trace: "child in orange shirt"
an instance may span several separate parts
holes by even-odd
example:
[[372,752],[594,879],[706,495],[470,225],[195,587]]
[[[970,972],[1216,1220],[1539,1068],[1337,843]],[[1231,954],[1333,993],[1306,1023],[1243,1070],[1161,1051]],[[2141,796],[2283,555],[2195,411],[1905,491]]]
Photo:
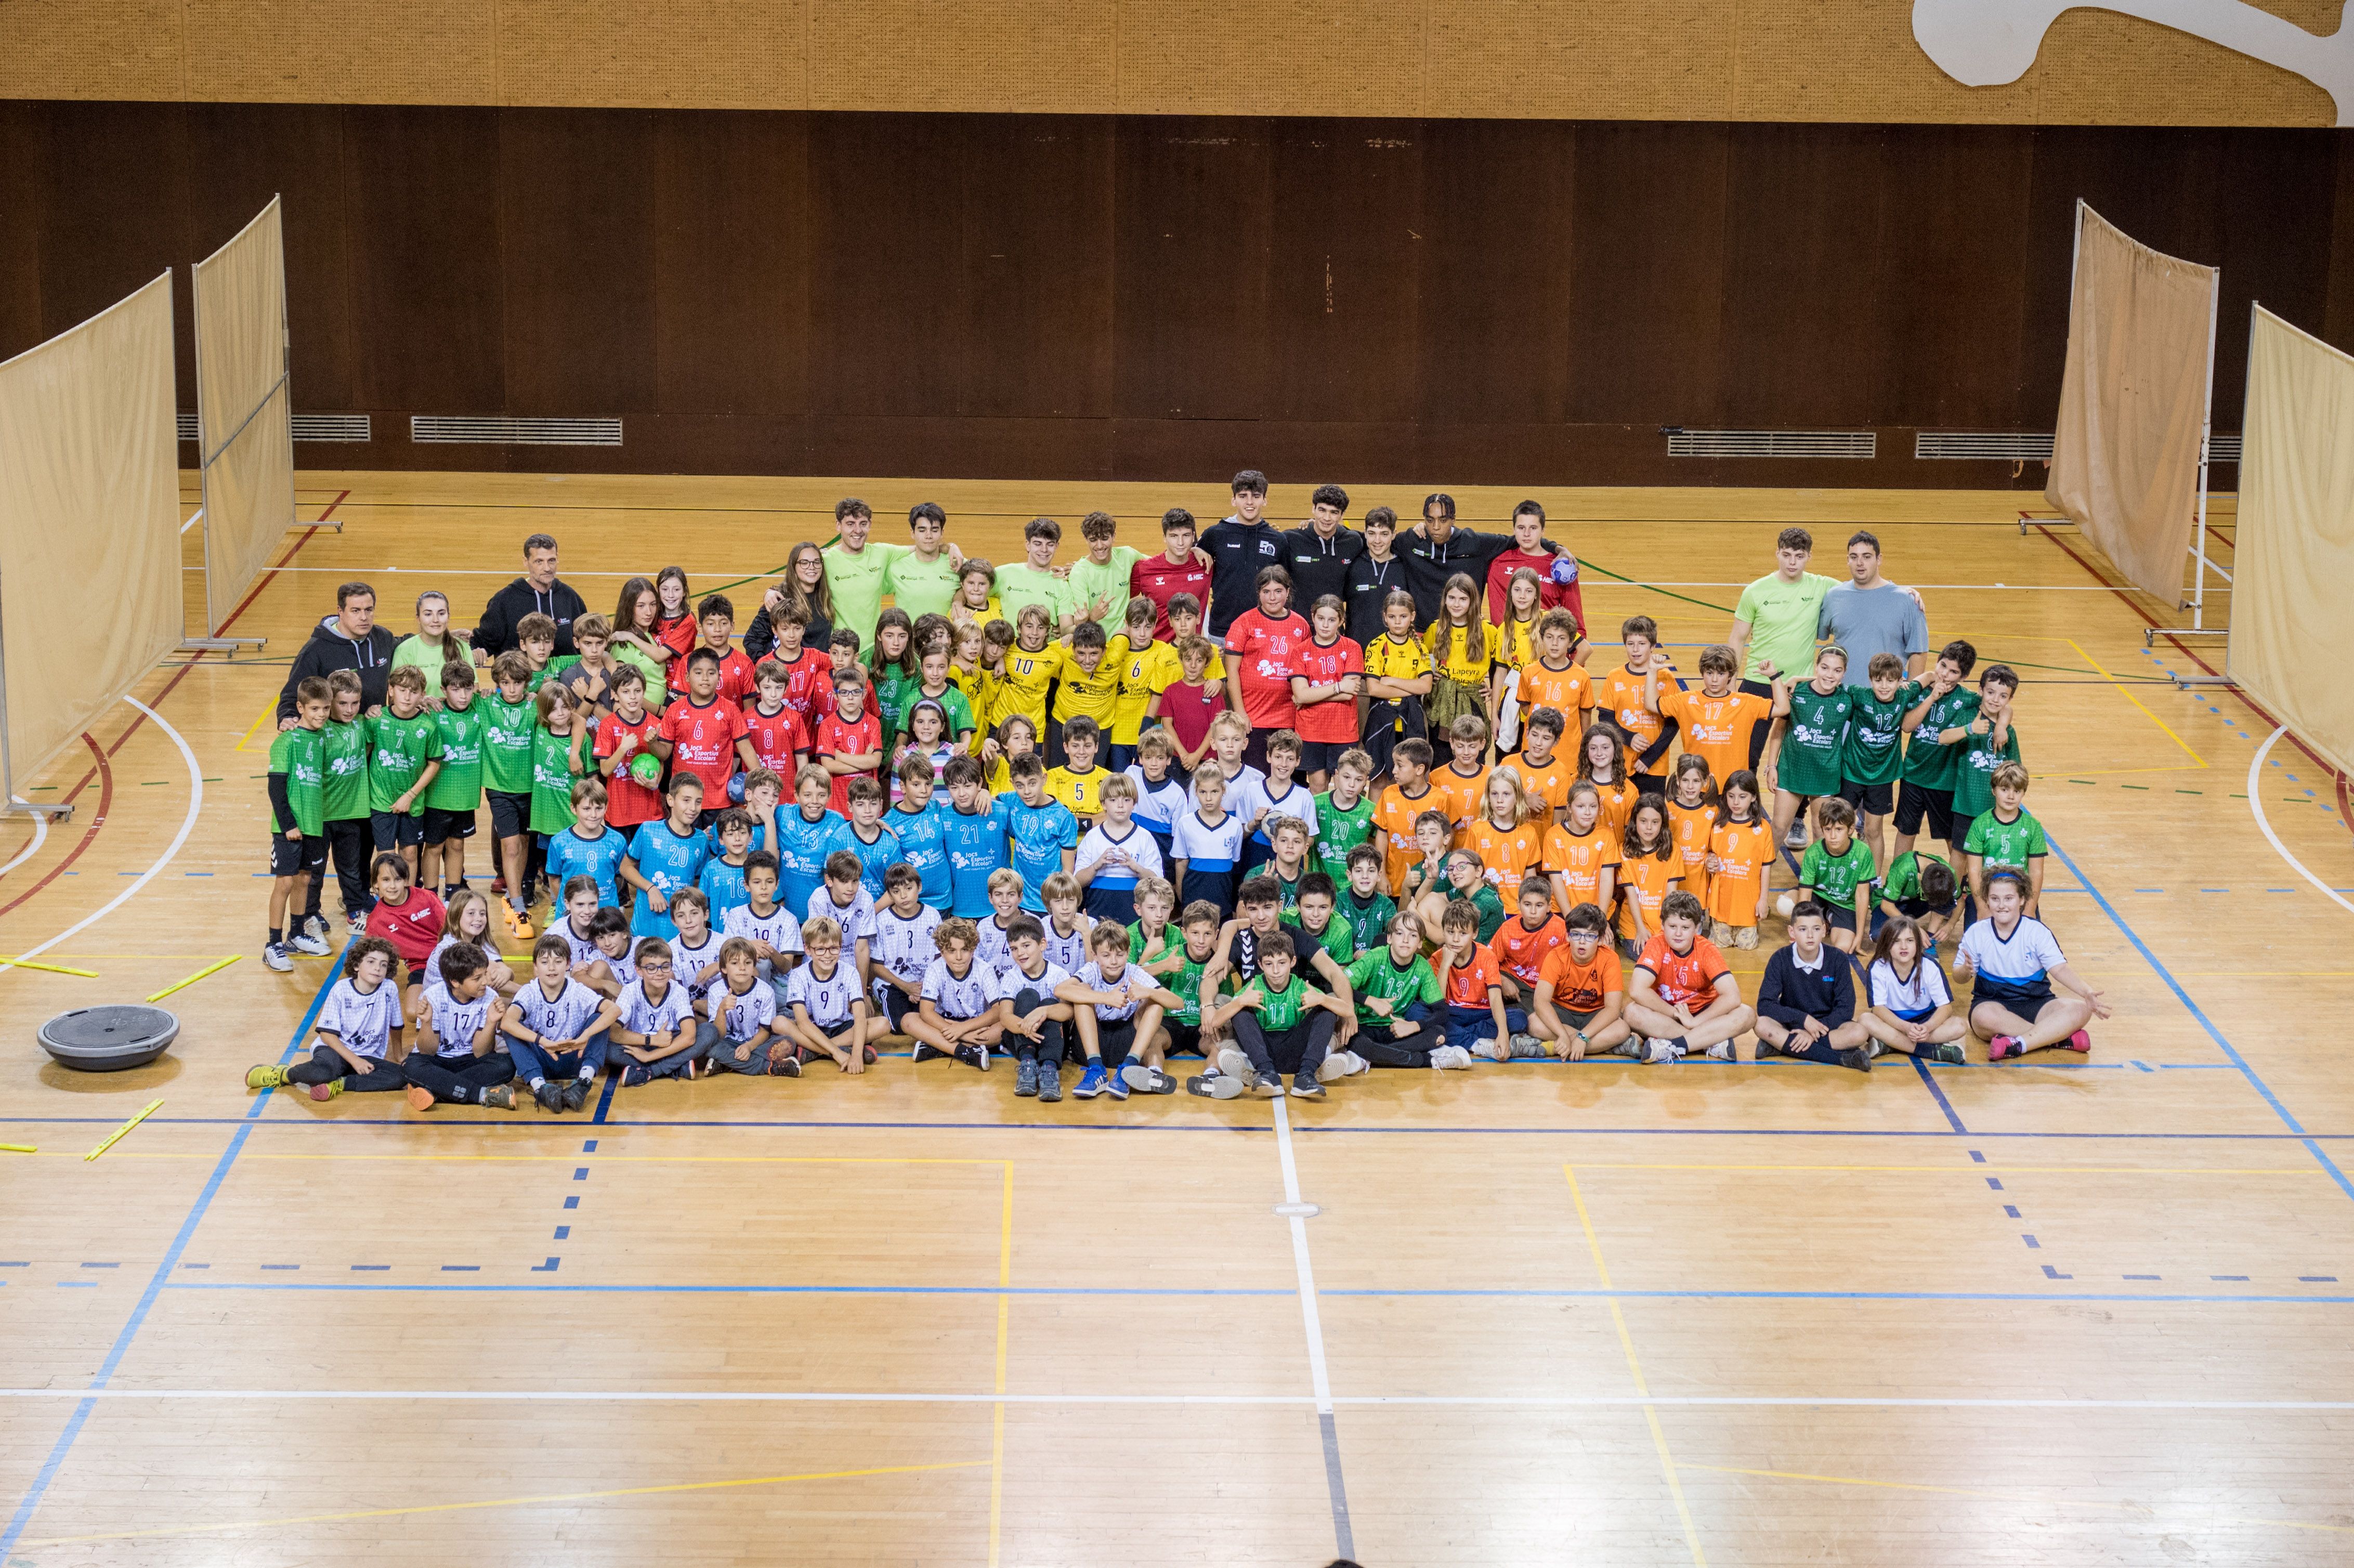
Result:
[[[1739,1042],[1754,1026],[1756,1013],[1741,1000],[1738,984],[1715,945],[1699,934],[1706,916],[1699,898],[1681,891],[1663,901],[1659,927],[1634,963],[1624,1015],[1632,1028],[1650,1044],[1666,1044],[1678,1058],[1698,1052],[1715,1061],[1755,1061],[1756,1043],[1749,1040],[1744,1055]],[[1749,810],[1755,811],[1755,793],[1752,779]]]
[[1538,705],[1529,710],[1523,724],[1523,749],[1502,759],[1498,766],[1517,771],[1524,789],[1545,807],[1548,823],[1558,819],[1560,809],[1565,805],[1570,784],[1574,782],[1576,757],[1556,749],[1566,724],[1563,712],[1549,705]]
[[1739,667],[1738,657],[1730,646],[1719,644],[1705,648],[1699,658],[1702,690],[1676,690],[1671,680],[1663,683],[1656,667],[1646,676],[1645,700],[1656,713],[1679,723],[1684,754],[1702,757],[1715,776],[1729,778],[1734,770],[1757,768],[1775,714],[1775,701],[1740,690],[1735,683]]
[[1729,776],[1723,787],[1724,819],[1712,834],[1707,866],[1709,880],[1708,912],[1713,922],[1712,936],[1717,944],[1755,949],[1767,898],[1768,874],[1776,851],[1771,825],[1759,813],[1758,784],[1755,774],[1744,768]]
[[1589,1053],[1605,1054],[1622,1049],[1636,1059],[1657,1064],[1674,1060],[1672,1049],[1663,1042],[1655,1046],[1632,1033],[1624,1015],[1625,988],[1620,960],[1607,941],[1608,920],[1600,908],[1588,903],[1573,908],[1566,916],[1564,942],[1547,954],[1542,965],[1532,1016],[1532,1032],[1552,1038],[1555,1052],[1566,1062],[1583,1061]]
[[[1599,676],[1596,708],[1606,709],[1612,721],[1628,738],[1631,756],[1627,762],[1629,771],[1641,774],[1661,766],[1670,742],[1661,715],[1645,699],[1645,691],[1654,670],[1659,673],[1661,690],[1674,686],[1672,662],[1658,645],[1658,628],[1652,618],[1638,615],[1622,622],[1622,638],[1627,653],[1623,668]],[[1661,781],[1653,779],[1649,787],[1659,789]]]
[[1600,822],[1614,838],[1622,833],[1638,790],[1628,776],[1627,744],[1620,732],[1611,724],[1601,722],[1586,732],[1582,741],[1576,779],[1593,785],[1600,802]]
[[1445,814],[1446,805],[1427,779],[1435,755],[1429,742],[1417,736],[1396,742],[1391,753],[1392,782],[1383,789],[1374,808],[1373,824],[1381,835],[1390,895],[1400,898],[1405,886],[1408,869],[1423,858],[1417,842],[1416,821],[1425,810],[1437,809]]
[[1458,826],[1476,818],[1483,809],[1490,769],[1484,759],[1490,734],[1487,721],[1475,713],[1458,715],[1449,726],[1447,736],[1454,759],[1431,775],[1431,785],[1447,798],[1442,808]]
[[1591,783],[1582,781],[1573,786],[1563,823],[1551,829],[1546,835],[1544,860],[1560,906],[1567,910],[1588,901],[1607,911],[1615,895],[1615,879],[1620,856],[1617,838],[1602,824],[1600,797]]
[[1488,776],[1483,810],[1456,832],[1455,845],[1471,851],[1480,856],[1488,881],[1496,887],[1506,908],[1515,906],[1525,882],[1544,888],[1544,842],[1549,815],[1543,804],[1527,793],[1515,771],[1501,768]]
[[1518,701],[1524,713],[1548,707],[1583,732],[1596,705],[1596,680],[1584,666],[1574,662],[1572,655],[1577,630],[1575,619],[1566,609],[1548,611],[1537,623],[1541,656],[1520,666]]
[[1659,912],[1667,895],[1681,886],[1684,863],[1668,826],[1666,801],[1656,794],[1646,794],[1638,800],[1624,835],[1618,880],[1620,897],[1617,923],[1622,956],[1631,960],[1659,928]]
[[1446,1045],[1432,1053],[1432,1066],[1457,1069],[1469,1068],[1475,1045],[1480,1055],[1498,1060],[1509,1060],[1520,1037],[1528,1037],[1526,1013],[1505,1006],[1500,971],[1478,938],[1479,915],[1473,905],[1459,898],[1447,906],[1441,920],[1444,962],[1441,971],[1447,1006]]
[[1500,926],[1488,944],[1489,951],[1504,980],[1507,1001],[1525,1009],[1532,1009],[1543,991],[1541,977],[1547,956],[1569,940],[1564,919],[1551,911],[1551,892],[1542,875],[1525,878],[1517,893],[1518,914]]
[[1706,864],[1713,832],[1723,812],[1711,794],[1712,778],[1706,759],[1689,752],[1679,758],[1672,777],[1672,791],[1666,805],[1670,832],[1683,858],[1682,889],[1705,898],[1708,881]]

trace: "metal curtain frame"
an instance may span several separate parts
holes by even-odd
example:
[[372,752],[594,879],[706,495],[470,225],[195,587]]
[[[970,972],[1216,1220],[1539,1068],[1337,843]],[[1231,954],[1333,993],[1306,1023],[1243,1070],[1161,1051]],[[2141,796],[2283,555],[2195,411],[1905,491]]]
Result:
[[[288,529],[296,524],[290,479],[293,471],[291,425],[291,332],[283,281],[281,237],[280,375],[230,432],[210,450],[202,397],[203,311],[200,291],[195,286],[196,266],[191,267],[192,327],[199,373],[198,423],[200,506],[197,517],[202,522],[206,546],[206,634],[182,641],[183,650],[233,652],[240,646],[265,647],[266,637],[221,637],[214,634],[233,609],[218,601],[228,593],[216,581],[208,545],[213,526],[209,476],[215,461],[235,443],[282,389],[290,394],[279,437],[285,444],[290,485]],[[234,243],[253,227],[251,221],[222,247]],[[275,194],[264,215],[279,206],[281,197]]]

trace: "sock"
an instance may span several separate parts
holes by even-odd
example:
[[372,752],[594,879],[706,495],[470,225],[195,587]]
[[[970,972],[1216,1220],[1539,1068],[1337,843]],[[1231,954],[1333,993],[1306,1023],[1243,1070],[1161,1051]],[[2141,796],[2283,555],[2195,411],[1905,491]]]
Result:
[[582,1082],[592,1081],[595,1075],[594,1069],[583,1067],[577,1075]]
[[278,946],[282,944],[283,933],[281,927],[272,927],[268,928],[268,941],[270,946]]
[[546,1080],[542,1077],[536,1076],[531,1079],[528,1086],[535,1094],[544,1085]]

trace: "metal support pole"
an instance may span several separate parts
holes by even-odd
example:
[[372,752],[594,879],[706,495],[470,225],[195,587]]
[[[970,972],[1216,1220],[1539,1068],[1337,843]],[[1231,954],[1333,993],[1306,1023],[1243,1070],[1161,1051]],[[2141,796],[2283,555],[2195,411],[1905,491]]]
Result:
[[2194,631],[2203,631],[2203,599],[2204,579],[2209,565],[2203,543],[2207,528],[2210,456],[2212,430],[2213,378],[2221,288],[2221,268],[2216,268],[2211,295],[2210,323],[2206,371],[2206,392],[2200,440],[2193,552],[2196,562],[2193,596],[2190,605]]
[[8,736],[5,652],[0,652],[0,816],[26,816],[43,817],[60,821],[69,821],[74,809],[70,803],[53,804],[30,802],[20,798],[15,789]]

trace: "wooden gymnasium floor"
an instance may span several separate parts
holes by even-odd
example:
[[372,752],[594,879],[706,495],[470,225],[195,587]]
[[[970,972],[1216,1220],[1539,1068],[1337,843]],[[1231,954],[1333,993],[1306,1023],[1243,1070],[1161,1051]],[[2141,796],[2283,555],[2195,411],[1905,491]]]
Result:
[[[2354,999],[2348,908],[2316,889],[2354,883],[2342,787],[2286,741],[2253,766],[2272,726],[2243,702],[2162,684],[2220,645],[2143,647],[2144,611],[2071,530],[2020,532],[2013,494],[1639,492],[1551,494],[1598,624],[1649,612],[1679,645],[1716,640],[1785,520],[1816,524],[1819,566],[1836,574],[1850,524],[1878,528],[1893,577],[1924,588],[1933,628],[2023,670],[2022,731],[2052,839],[2051,923],[2117,1009],[2090,1060],[1942,1068],[1486,1066],[1469,1074],[1380,1073],[1318,1104],[1016,1101],[1010,1075],[891,1061],[864,1078],[666,1085],[603,1098],[593,1118],[408,1110],[398,1097],[255,1099],[240,1074],[298,1039],[331,966],[273,976],[258,963],[268,711],[289,656],[344,577],[369,578],[397,630],[419,589],[447,588],[466,623],[536,528],[561,537],[565,575],[603,609],[623,574],[680,562],[698,588],[772,571],[847,490],[874,503],[884,540],[912,500],[942,499],[966,550],[1006,556],[1027,515],[1118,505],[1136,542],[1172,500],[1218,516],[1219,488],[1160,487],[306,473],[302,504],[345,530],[296,534],[233,628],[270,637],[266,660],[167,664],[36,784],[80,809],[36,848],[21,819],[0,827],[0,948],[101,977],[9,970],[0,1135],[41,1152],[0,1156],[0,1330],[10,1351],[0,1449],[0,1544],[10,1565],[361,1563],[1322,1563],[1344,1539],[1368,1564],[2345,1563],[2354,1542],[2345,1476],[2354,1455],[2354,1108],[2330,1021]],[[244,960],[174,998],[186,1031],[162,1066],[116,1077],[69,1077],[37,1052],[36,1022],[73,1005],[137,998],[232,953]],[[156,1095],[164,1108],[96,1164],[80,1154]],[[1468,519],[1500,520],[1510,494],[1464,492]],[[1363,486],[1355,503],[1414,507],[1418,493]]]

